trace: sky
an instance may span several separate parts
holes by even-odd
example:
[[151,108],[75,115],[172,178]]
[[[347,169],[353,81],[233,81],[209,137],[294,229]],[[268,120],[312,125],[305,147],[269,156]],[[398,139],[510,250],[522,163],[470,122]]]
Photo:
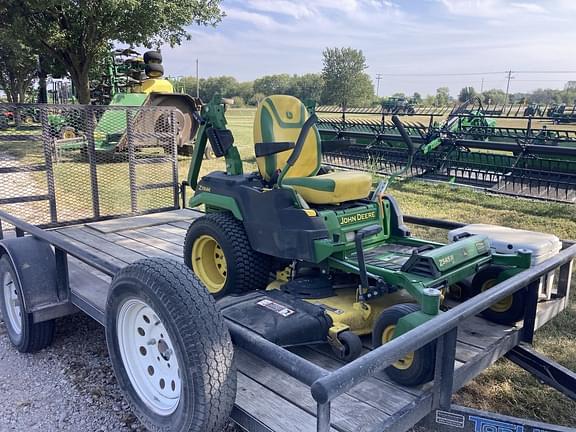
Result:
[[[369,66],[366,70],[376,85],[376,74],[382,74],[378,90],[380,95],[388,95],[396,92],[434,94],[437,87],[448,86],[453,96],[464,86],[473,85],[476,90],[498,88],[505,90],[507,82],[505,71],[512,70],[510,92],[529,91],[538,88],[562,88],[567,80],[576,80],[576,0],[515,1],[497,0],[223,0],[222,7],[226,15],[217,27],[189,27],[192,39],[175,48],[162,47],[165,70],[171,76],[195,75],[195,62],[198,57],[201,77],[229,75],[243,81],[270,74],[320,72],[322,68],[322,51],[327,47],[351,47],[362,50]],[[568,71],[572,73],[530,73],[535,71]]]

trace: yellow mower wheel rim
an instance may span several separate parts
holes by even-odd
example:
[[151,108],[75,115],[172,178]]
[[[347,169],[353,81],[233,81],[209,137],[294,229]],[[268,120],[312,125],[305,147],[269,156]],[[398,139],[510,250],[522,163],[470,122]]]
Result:
[[[403,358],[392,364],[392,366],[400,370],[404,370],[408,369],[413,365],[414,359],[414,352],[408,354]],[[384,330],[382,334],[382,343],[383,345],[392,340],[393,338],[396,327],[396,325],[388,325]]]
[[75,132],[72,130],[65,130],[63,133],[63,137],[64,139],[68,139],[75,138],[76,136]]
[[[492,305],[490,309],[497,313],[504,313],[508,311],[512,307],[513,303],[513,296],[509,296]],[[481,293],[491,288],[497,284],[496,279],[489,279],[482,284],[481,289]]]
[[194,242],[192,250],[192,259],[193,271],[205,285],[211,294],[217,294],[223,289],[227,279],[227,262],[220,244],[211,235],[202,235]]

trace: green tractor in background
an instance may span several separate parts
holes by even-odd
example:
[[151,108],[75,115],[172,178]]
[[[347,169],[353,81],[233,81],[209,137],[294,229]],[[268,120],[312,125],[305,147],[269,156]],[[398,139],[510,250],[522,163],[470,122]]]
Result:
[[[472,279],[482,281],[498,267],[500,274],[510,277],[530,266],[531,253],[524,250],[508,254],[493,253],[487,235],[462,235],[449,245],[411,237],[395,198],[385,193],[387,182],[381,181],[374,189],[372,175],[362,172],[330,171],[321,165],[321,152],[346,143],[321,141],[315,125],[317,118],[297,99],[291,96],[269,96],[259,104],[254,126],[254,146],[258,172],[244,173],[241,159],[225,117],[226,106],[217,97],[201,108],[201,124],[186,183],[196,192],[189,202],[190,207],[204,206],[206,214],[193,222],[188,229],[184,246],[184,261],[218,300],[220,309],[226,318],[281,346],[328,343],[339,358],[350,362],[362,353],[362,337],[370,335],[373,347],[380,346],[440,314],[442,298]],[[386,368],[389,376],[401,385],[416,385],[432,380],[436,352],[433,342]],[[217,157],[225,157],[227,171],[214,171],[199,179],[203,151],[210,142]],[[523,297],[513,296],[510,308],[494,310],[491,316],[502,323],[521,319]],[[412,155],[415,150],[398,117],[392,117]]]
[[382,112],[388,114],[394,114],[411,115],[415,114],[415,103],[414,99],[408,99],[404,97],[393,97],[384,98],[381,104]]
[[[131,49],[115,50],[106,61],[105,66],[106,71],[99,80],[92,82],[91,96],[94,104],[123,107],[160,107],[175,108],[175,129],[178,135],[177,143],[180,154],[191,154],[195,137],[199,126],[194,116],[200,109],[202,102],[186,94],[175,93],[172,84],[162,76],[164,72],[161,53],[156,51],[147,51],[143,56]],[[102,111],[94,110],[99,116],[94,133],[95,151],[110,152],[123,151],[127,149],[126,131],[127,125],[126,112],[122,110],[107,109]],[[67,150],[85,149],[87,144],[82,120],[70,118],[74,111],[54,114],[49,117],[53,135],[57,137],[56,145],[58,149]],[[167,112],[143,111],[135,115],[135,131],[142,133],[168,132],[170,126]],[[136,142],[136,146],[152,146],[156,143],[152,138],[141,142]]]

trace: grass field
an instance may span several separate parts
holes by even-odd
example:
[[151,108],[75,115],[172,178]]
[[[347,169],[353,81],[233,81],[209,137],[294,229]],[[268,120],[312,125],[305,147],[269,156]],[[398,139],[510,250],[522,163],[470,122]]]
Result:
[[[576,206],[523,200],[477,192],[469,189],[439,184],[430,184],[413,181],[406,181],[391,186],[389,192],[395,196],[405,214],[451,220],[469,223],[489,223],[552,233],[564,239],[576,239]],[[455,396],[455,402],[471,407],[576,427],[576,402],[570,401],[557,392],[539,384],[530,375],[506,361],[499,361]],[[573,304],[569,309],[538,332],[535,344],[537,349],[572,370],[576,370],[576,309]],[[56,164],[56,179],[58,200],[73,211],[90,211],[90,205],[87,199],[90,189],[87,164],[79,160]],[[127,163],[121,161],[98,165],[98,176],[101,181],[100,198],[106,212],[127,211],[128,177]],[[228,112],[229,126],[233,132],[243,160],[245,171],[252,171],[256,168],[253,153],[252,127],[255,110],[251,109],[233,109]],[[41,155],[37,146],[5,142],[0,145],[0,153],[22,163],[41,161]],[[159,181],[156,177],[169,176],[169,172],[163,172],[157,168],[153,171],[145,164],[138,168],[137,176],[141,182]],[[445,240],[445,233],[439,230],[416,228],[414,234],[439,240]],[[224,169],[223,160],[204,161],[201,173]],[[182,181],[186,176],[190,158],[179,157],[179,176]],[[30,179],[43,191],[46,187],[43,173],[32,173]],[[158,199],[143,197],[143,201]],[[168,165],[161,170],[170,170]]]

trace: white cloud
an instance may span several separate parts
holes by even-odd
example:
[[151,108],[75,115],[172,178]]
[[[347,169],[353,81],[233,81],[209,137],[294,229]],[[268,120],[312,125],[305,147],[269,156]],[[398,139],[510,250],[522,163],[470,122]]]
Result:
[[226,8],[225,12],[228,19],[235,20],[244,21],[255,25],[255,26],[267,29],[273,28],[280,25],[271,17],[263,14],[245,11],[240,9],[234,8]]
[[[173,75],[193,74],[194,58],[199,57],[201,76],[232,75],[241,80],[253,79],[266,74],[319,72],[321,68],[321,53],[325,47],[348,46],[364,50],[369,66],[368,72],[372,77],[377,73],[399,73],[381,82],[381,93],[407,92],[433,93],[437,87],[448,85],[455,94],[465,85],[473,85],[479,90],[481,77],[409,77],[409,73],[432,73],[547,69],[576,70],[576,62],[571,55],[576,34],[576,0],[434,0],[405,2],[382,0],[227,0],[224,4],[228,16],[215,28],[193,27],[193,40],[173,50],[163,50],[166,71]],[[550,77],[519,74],[512,84],[513,92],[554,84],[535,80],[547,78],[562,80],[576,79],[568,75]],[[501,87],[505,82],[504,75],[485,76],[485,87]]]
[[537,4],[531,3],[511,3],[511,6],[517,9],[521,9],[521,10],[533,13],[540,14],[544,13],[544,14],[548,12],[543,6]]
[[448,10],[451,14],[462,16],[466,16],[480,18],[500,18],[524,12],[524,13],[539,14],[548,12],[543,6],[532,2],[511,2],[504,0],[439,0]]

